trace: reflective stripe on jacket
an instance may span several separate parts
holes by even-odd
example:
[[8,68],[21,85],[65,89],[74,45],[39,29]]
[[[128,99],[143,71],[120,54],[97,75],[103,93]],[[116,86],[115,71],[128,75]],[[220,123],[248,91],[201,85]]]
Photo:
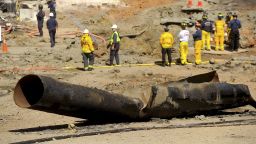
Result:
[[114,43],[119,43],[121,39],[120,38],[119,34],[116,30],[112,35],[110,39],[110,44],[112,45]]
[[93,42],[89,34],[84,34],[81,39],[81,43],[82,51],[85,53],[90,53],[94,51]]
[[161,36],[160,39],[160,43],[163,49],[164,48],[172,48],[173,44],[174,41],[173,36],[172,34],[168,32],[164,32]]

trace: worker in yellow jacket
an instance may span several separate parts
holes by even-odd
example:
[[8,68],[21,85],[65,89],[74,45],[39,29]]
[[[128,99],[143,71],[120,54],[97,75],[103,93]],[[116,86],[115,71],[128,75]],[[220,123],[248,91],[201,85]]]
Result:
[[94,59],[94,55],[93,51],[94,53],[93,41],[90,35],[89,34],[89,30],[87,29],[85,29],[81,38],[82,55],[83,56],[84,68],[85,71],[92,71],[93,69]]
[[[233,16],[232,12],[228,12],[225,19],[225,22],[227,26],[229,25],[229,22],[233,20]],[[227,28],[226,32],[227,31],[225,34],[226,40],[229,45],[231,40],[229,39],[231,39],[230,35],[231,29],[228,27]]]
[[219,50],[224,51],[224,43],[225,27],[225,21],[223,20],[223,16],[220,12],[218,15],[218,20],[215,21],[215,34],[214,32],[215,37],[215,41],[216,45],[215,46],[215,50],[217,51]]
[[[167,66],[171,66],[172,59],[171,54],[172,50],[171,50],[173,46],[174,38],[173,40],[173,35],[170,33],[168,28],[167,27],[163,30],[166,32],[162,33],[162,34],[160,38],[160,42],[162,49],[162,65],[164,68],[167,64]],[[168,58],[168,62],[166,64],[166,59],[165,57],[167,53]]]

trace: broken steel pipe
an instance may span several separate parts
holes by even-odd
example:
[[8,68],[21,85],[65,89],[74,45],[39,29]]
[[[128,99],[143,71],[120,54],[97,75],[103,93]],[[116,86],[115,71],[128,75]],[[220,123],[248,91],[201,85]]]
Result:
[[94,119],[98,119],[102,118],[106,119],[109,118],[113,119],[118,118],[130,118],[134,119],[138,117],[139,111],[142,107],[142,103],[137,99],[133,99],[121,96],[121,95],[109,93],[109,92],[93,88],[84,87],[76,85],[60,82],[48,77],[42,76],[32,75],[28,75],[19,80],[19,81],[15,88],[14,95],[14,100],[17,105],[24,108],[28,108],[33,109],[64,115],[82,118]]
[[224,83],[219,82],[217,73],[215,72],[208,73],[194,76],[175,82],[166,83],[146,89],[144,88],[139,90],[139,93],[148,93],[148,100],[142,102],[142,99],[125,97],[124,95],[110,93],[106,91],[60,82],[48,77],[33,75],[28,75],[19,80],[15,88],[14,95],[14,100],[17,105],[21,107],[34,109],[53,113],[65,115],[82,118],[102,120],[100,118],[113,120],[123,118],[134,119],[153,118],[151,117],[162,118],[168,118],[193,114],[197,114],[203,112],[207,112],[213,110],[220,110],[238,107],[250,104],[256,108],[256,104],[250,94],[248,87],[245,85],[240,85]]
[[152,87],[152,93],[147,106],[143,110],[145,117],[149,117],[170,118],[180,116],[193,115],[201,113],[205,113],[216,110],[221,110],[225,109],[234,108],[247,105],[251,105],[256,108],[256,104],[251,96],[248,88],[246,85],[238,84],[231,84],[218,82],[208,83],[202,83],[200,84],[196,83],[178,82],[174,82],[167,85],[161,85]]

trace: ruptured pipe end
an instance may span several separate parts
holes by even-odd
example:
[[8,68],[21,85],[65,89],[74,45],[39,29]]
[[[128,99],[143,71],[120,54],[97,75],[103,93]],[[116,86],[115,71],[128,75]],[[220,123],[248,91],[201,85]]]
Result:
[[32,106],[38,102],[41,98],[43,95],[44,91],[44,87],[42,82],[39,76],[35,75],[28,75],[19,80],[14,90],[14,101],[17,106],[24,108],[28,108]]

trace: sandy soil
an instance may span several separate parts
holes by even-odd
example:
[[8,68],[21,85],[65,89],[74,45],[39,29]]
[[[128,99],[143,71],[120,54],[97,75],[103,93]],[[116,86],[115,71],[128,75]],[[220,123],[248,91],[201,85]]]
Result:
[[[128,8],[88,8],[87,18],[81,16],[83,9],[72,9],[68,11],[68,15],[74,15],[81,25],[89,27],[91,31],[105,38],[107,38],[110,33],[109,27],[116,19],[121,18],[120,22],[121,32],[126,33],[130,33],[139,31],[147,24],[150,28],[142,35],[134,39],[124,38],[120,54],[121,60],[123,66],[119,67],[100,67],[105,65],[108,60],[108,51],[103,43],[99,40],[99,47],[96,51],[95,71],[89,72],[85,72],[76,68],[83,66],[78,35],[65,35],[66,32],[79,31],[77,23],[70,21],[69,17],[63,12],[59,12],[59,17],[58,19],[61,24],[57,33],[57,43],[54,49],[50,48],[49,39],[46,29],[44,29],[45,34],[43,38],[28,36],[23,30],[18,30],[8,36],[9,54],[4,54],[0,53],[0,143],[13,143],[22,142],[29,143],[30,140],[46,138],[45,143],[88,143],[92,144],[123,143],[150,143],[154,144],[171,143],[180,144],[189,143],[208,144],[212,143],[229,144],[250,144],[255,143],[256,139],[255,133],[256,125],[256,111],[253,107],[249,106],[228,110],[227,113],[220,113],[213,115],[202,115],[193,117],[175,118],[169,120],[161,119],[152,119],[146,122],[114,123],[92,123],[82,119],[52,114],[43,112],[20,108],[15,105],[13,101],[13,90],[18,80],[23,76],[29,74],[38,74],[52,77],[61,81],[90,87],[94,87],[116,93],[122,93],[128,89],[141,88],[173,80],[176,80],[193,75],[216,70],[219,74],[221,81],[237,84],[247,84],[253,97],[256,101],[256,78],[255,74],[256,70],[256,47],[246,47],[249,52],[226,54],[227,55],[203,54],[203,60],[207,61],[213,58],[217,60],[216,64],[211,65],[207,63],[197,66],[193,64],[185,66],[177,65],[170,67],[162,67],[158,65],[146,66],[136,66],[130,65],[144,63],[149,64],[153,64],[161,59],[158,43],[159,36],[162,31],[162,26],[153,22],[152,17],[156,15],[158,20],[160,14],[159,11],[169,11],[168,6],[172,8],[181,6],[182,2],[172,1],[174,5],[168,5],[170,0],[152,1],[143,0],[135,1],[127,1]],[[252,9],[242,10],[243,19],[253,18]],[[193,52],[191,47],[189,58],[190,62],[194,62]],[[179,57],[176,43],[175,48],[174,59]],[[179,26],[172,26],[171,29],[175,33],[179,30]],[[35,28],[35,23],[25,23],[26,26]],[[246,23],[250,29],[256,28],[248,24],[249,19]],[[250,39],[243,38],[244,41],[250,41]],[[214,5],[206,4],[207,8]],[[103,132],[109,130],[118,132]],[[85,133],[89,134],[73,137]],[[69,127],[74,124],[76,127]],[[250,43],[255,43],[255,40]]]

